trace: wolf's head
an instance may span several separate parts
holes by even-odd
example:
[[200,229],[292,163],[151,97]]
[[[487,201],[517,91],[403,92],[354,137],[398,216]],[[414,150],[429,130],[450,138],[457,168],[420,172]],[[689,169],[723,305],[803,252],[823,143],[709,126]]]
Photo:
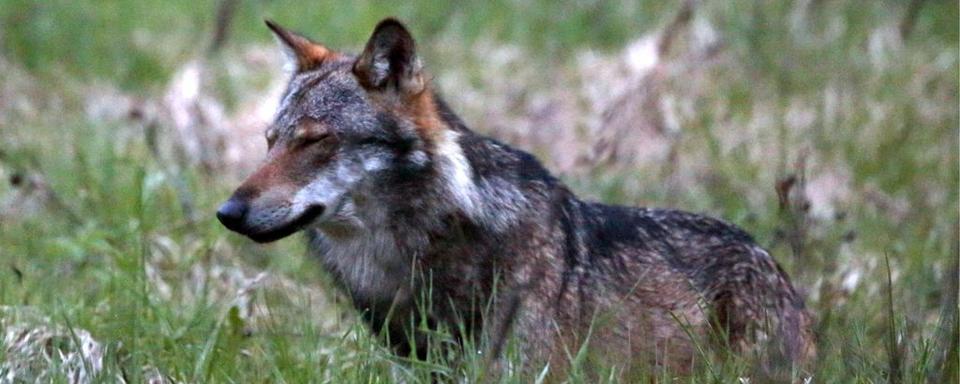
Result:
[[414,39],[399,21],[387,19],[377,25],[363,52],[358,57],[336,52],[268,21],[268,25],[283,48],[292,77],[274,121],[265,132],[269,149],[263,165],[246,179],[230,198],[218,209],[217,218],[228,228],[260,242],[268,242],[285,237],[309,225],[328,223],[352,214],[360,197],[358,191],[371,188],[378,180],[423,169],[430,161],[431,148],[438,146],[438,138],[449,135],[443,124],[415,51]]

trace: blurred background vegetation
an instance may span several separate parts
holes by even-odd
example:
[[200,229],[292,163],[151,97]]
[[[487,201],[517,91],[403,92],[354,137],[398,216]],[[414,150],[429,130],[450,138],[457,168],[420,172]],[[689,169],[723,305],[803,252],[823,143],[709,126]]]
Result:
[[[403,361],[390,355],[363,329],[294,239],[260,247],[227,232],[212,217],[216,206],[263,154],[262,132],[284,83],[277,54],[262,20],[268,17],[336,49],[356,53],[380,18],[396,15],[414,31],[435,86],[474,129],[536,153],[582,196],[612,203],[675,207],[720,216],[749,230],[784,265],[816,314],[819,351],[815,382],[957,382],[957,283],[960,167],[958,163],[958,4],[950,1],[854,1],[842,0],[697,2],[496,0],[484,2],[374,1],[295,3],[263,0],[185,1],[0,1],[0,174],[5,180],[0,189],[0,382],[127,380],[270,382],[415,382],[444,377],[477,381],[485,374],[479,359],[433,356],[427,361]],[[735,381],[742,368],[726,364],[688,380]],[[517,373],[502,380],[525,383],[534,378]]]

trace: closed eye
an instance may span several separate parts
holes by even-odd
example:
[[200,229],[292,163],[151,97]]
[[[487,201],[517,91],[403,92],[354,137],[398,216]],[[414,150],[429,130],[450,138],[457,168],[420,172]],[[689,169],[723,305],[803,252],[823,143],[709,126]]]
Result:
[[326,140],[333,137],[331,133],[320,133],[322,134],[304,135],[302,138],[303,141],[312,143],[313,142],[317,142],[325,140]]
[[334,138],[333,134],[328,132],[312,134],[307,134],[303,135],[298,138],[299,144],[304,146],[330,142]]

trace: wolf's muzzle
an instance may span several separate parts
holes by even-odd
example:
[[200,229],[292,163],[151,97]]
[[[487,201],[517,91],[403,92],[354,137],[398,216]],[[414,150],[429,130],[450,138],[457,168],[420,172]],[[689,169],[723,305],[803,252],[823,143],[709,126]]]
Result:
[[[226,228],[246,236],[257,242],[263,243],[275,241],[288,236],[296,232],[312,222],[325,212],[325,206],[320,203],[307,208],[297,217],[291,220],[276,222],[265,225],[262,219],[258,220],[250,215],[256,216],[249,203],[240,198],[232,197],[219,208],[216,215],[219,220]],[[260,224],[251,224],[251,221],[258,222]]]
[[245,216],[248,210],[248,206],[246,202],[241,201],[237,199],[232,198],[219,207],[216,215],[220,222],[226,227],[231,230],[239,232],[242,228]]

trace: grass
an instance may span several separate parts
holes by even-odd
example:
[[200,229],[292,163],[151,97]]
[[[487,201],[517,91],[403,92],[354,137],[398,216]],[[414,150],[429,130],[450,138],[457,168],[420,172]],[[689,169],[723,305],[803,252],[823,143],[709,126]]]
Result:
[[[104,349],[102,382],[125,376],[133,382],[158,375],[186,382],[425,382],[437,377],[474,381],[488,376],[481,356],[450,356],[438,346],[425,362],[395,358],[367,331],[294,239],[259,247],[226,232],[209,214],[232,189],[235,177],[194,166],[172,166],[169,157],[153,155],[145,139],[148,125],[134,120],[94,118],[88,108],[93,83],[142,100],[157,99],[181,63],[203,54],[213,25],[215,2],[36,2],[5,0],[0,13],[0,175],[28,177],[15,185],[0,185],[0,320],[0,333],[8,334],[14,325],[45,329],[69,351],[87,331]],[[955,3],[926,1],[911,20],[906,3],[841,1],[798,3],[762,1],[700,4],[694,13],[711,24],[722,41],[721,58],[695,71],[696,77],[669,77],[660,85],[682,108],[674,172],[660,172],[663,164],[594,164],[585,172],[567,171],[562,176],[582,195],[614,203],[672,206],[714,214],[743,226],[774,254],[806,296],[817,318],[818,360],[814,376],[819,382],[958,382],[957,328],[958,192],[958,11]],[[438,77],[461,70],[478,95],[505,99],[496,75],[529,89],[516,98],[523,101],[595,80],[577,73],[580,52],[591,48],[609,56],[645,32],[663,26],[677,8],[662,2],[580,2],[559,6],[549,1],[501,1],[472,4],[329,2],[298,6],[266,1],[241,1],[227,47],[210,65],[223,71],[210,92],[222,100],[238,100],[256,90],[228,72],[247,48],[270,42],[260,20],[268,16],[336,47],[359,47],[378,18],[392,14],[409,21],[425,52],[427,64]],[[459,85],[439,79],[444,92],[478,131],[501,132]],[[522,78],[482,71],[490,66],[484,48],[501,46],[519,48]],[[733,382],[745,371],[735,362],[721,360],[682,382]],[[25,383],[46,374],[69,381],[54,358],[32,371],[17,371]],[[815,193],[837,191],[843,196],[831,201],[829,215],[816,212]],[[505,374],[502,382],[531,382],[544,370]],[[183,211],[181,188],[193,199],[198,220]],[[797,181],[780,202],[776,186],[792,176]],[[588,382],[576,363],[569,382]],[[47,187],[30,185],[29,176],[41,176]],[[439,346],[451,337],[443,330],[434,335]],[[0,361],[11,361],[8,339]],[[517,361],[515,348],[507,347],[508,361]],[[590,360],[571,350],[571,361]],[[0,363],[1,382],[9,366]],[[520,102],[513,114],[526,114]]]

